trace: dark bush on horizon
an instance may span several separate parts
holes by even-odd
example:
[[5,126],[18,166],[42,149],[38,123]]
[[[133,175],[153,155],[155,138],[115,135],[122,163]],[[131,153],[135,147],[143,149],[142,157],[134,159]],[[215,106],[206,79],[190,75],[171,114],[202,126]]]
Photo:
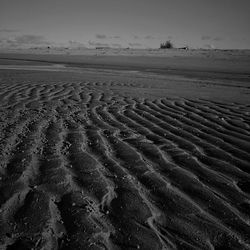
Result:
[[161,43],[160,45],[160,49],[172,49],[174,47],[172,42],[169,40],[164,43]]

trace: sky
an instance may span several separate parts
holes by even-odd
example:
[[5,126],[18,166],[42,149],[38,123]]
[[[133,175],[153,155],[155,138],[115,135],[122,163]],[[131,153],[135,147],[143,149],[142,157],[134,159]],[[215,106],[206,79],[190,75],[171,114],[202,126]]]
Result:
[[250,0],[0,0],[0,47],[4,48],[52,46],[83,47],[88,47],[92,48],[102,46],[140,48],[159,48],[160,43],[170,39],[175,47],[188,46],[192,48],[246,49],[250,49]]

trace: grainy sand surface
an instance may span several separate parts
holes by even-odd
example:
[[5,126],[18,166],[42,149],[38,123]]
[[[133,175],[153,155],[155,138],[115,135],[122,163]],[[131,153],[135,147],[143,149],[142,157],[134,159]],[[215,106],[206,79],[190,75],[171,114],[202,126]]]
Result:
[[201,57],[159,58],[148,56],[93,58],[54,55],[0,54],[0,122],[0,249],[149,249],[250,249],[250,70],[246,67],[250,57],[228,54],[208,60]]

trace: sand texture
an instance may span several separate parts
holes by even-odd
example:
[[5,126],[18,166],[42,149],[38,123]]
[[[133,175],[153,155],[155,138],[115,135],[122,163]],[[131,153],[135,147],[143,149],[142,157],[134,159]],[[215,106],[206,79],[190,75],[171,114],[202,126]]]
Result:
[[211,67],[205,72],[194,68],[191,72],[188,65],[184,74],[177,73],[161,74],[155,69],[149,72],[131,67],[126,70],[104,68],[86,68],[51,64],[31,67],[28,63],[13,62],[2,59],[0,73],[0,249],[146,249],[150,250],[167,249],[250,249],[250,96],[249,73],[244,71],[215,72]]

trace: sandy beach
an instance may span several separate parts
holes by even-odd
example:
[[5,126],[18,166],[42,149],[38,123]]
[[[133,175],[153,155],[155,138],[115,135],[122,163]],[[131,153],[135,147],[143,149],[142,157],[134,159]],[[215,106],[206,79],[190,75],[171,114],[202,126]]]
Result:
[[250,51],[184,50],[96,50],[72,51],[68,53],[55,51],[11,51],[0,54],[0,249],[148,249],[250,249]]

